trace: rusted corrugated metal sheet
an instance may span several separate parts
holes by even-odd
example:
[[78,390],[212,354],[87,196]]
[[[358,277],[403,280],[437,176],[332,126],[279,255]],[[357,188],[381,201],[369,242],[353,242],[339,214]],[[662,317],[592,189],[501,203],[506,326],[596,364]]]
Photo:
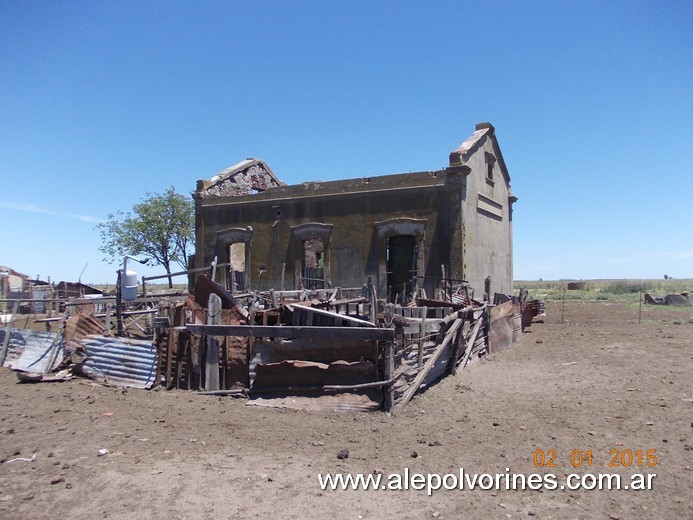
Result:
[[[14,329],[11,333],[7,354],[3,366],[12,368],[18,370],[44,373],[49,362],[50,350],[51,346],[57,335],[56,333],[42,332],[20,329]],[[57,348],[57,355],[51,368],[52,369],[56,367],[62,362],[63,356],[63,344],[61,338],[56,348]],[[5,330],[0,330],[0,345],[4,339]]]
[[531,325],[532,320],[535,316],[544,317],[546,316],[545,305],[543,301],[535,300],[530,300],[524,303],[522,310],[522,328],[523,330]]
[[69,352],[79,349],[81,345],[81,340],[88,335],[98,335],[103,333],[104,329],[103,323],[97,318],[92,315],[84,314],[78,314],[67,319],[65,323],[65,349]]
[[256,366],[256,376],[252,389],[280,388],[289,387],[300,391],[302,387],[319,387],[325,385],[345,385],[367,383],[377,380],[376,366],[373,362],[365,361],[354,362],[338,361],[329,364],[305,361],[283,361],[279,363],[263,364]]
[[514,332],[515,326],[515,314],[520,311],[512,301],[507,301],[490,309],[490,330],[489,353],[496,353],[507,349],[511,347],[513,342],[513,338],[517,336]]
[[157,351],[151,341],[138,340],[91,335],[82,339],[81,343],[85,348],[87,358],[82,367],[83,372],[88,376],[98,381],[116,385],[137,388],[149,388],[155,383]]
[[292,339],[275,339],[264,338],[253,341],[253,352],[260,355],[261,363],[274,363],[286,360],[301,360],[328,363],[338,359],[346,361],[357,361],[361,359],[376,360],[378,355],[377,342],[354,340],[323,342],[314,340]]

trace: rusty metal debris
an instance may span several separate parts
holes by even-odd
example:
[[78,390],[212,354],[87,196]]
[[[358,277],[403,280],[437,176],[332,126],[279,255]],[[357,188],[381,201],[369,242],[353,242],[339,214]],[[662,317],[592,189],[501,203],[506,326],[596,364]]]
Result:
[[[352,411],[401,411],[417,393],[430,387],[443,377],[490,353],[501,352],[520,340],[525,319],[543,313],[543,303],[497,294],[493,304],[474,300],[464,287],[439,292],[440,299],[421,297],[406,307],[376,299],[372,285],[353,289],[335,288],[231,294],[203,274],[198,276],[194,294],[143,300],[144,309],[127,311],[136,316],[149,316],[151,331],[138,325],[131,338],[112,336],[109,306],[96,315],[93,299],[85,302],[90,313],[79,312],[79,301],[70,302],[70,314],[57,334],[13,330],[9,346],[6,364],[21,370],[20,380],[58,380],[58,376],[43,376],[42,372],[62,367],[105,384],[145,389],[160,384],[167,388],[193,390],[209,395],[233,395],[247,397],[252,405]],[[221,302],[217,312],[208,304],[216,298]]]

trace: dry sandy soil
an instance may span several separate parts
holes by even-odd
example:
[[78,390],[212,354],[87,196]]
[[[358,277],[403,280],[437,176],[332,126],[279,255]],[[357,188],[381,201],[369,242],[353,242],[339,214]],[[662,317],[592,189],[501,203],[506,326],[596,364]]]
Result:
[[[561,303],[549,303],[545,323],[535,323],[517,347],[465,368],[414,399],[400,415],[316,413],[248,406],[241,399],[198,396],[183,391],[115,389],[78,379],[63,383],[19,384],[12,372],[0,370],[0,390],[3,394],[0,431],[0,518],[329,518],[333,519],[430,518],[693,518],[693,401],[693,310],[646,308],[641,326],[637,322],[638,309],[621,304],[570,302],[565,305],[565,323],[561,323]],[[499,490],[439,490],[429,497],[425,491],[321,491],[317,473],[403,473],[406,468],[417,473],[506,473],[556,473],[561,480],[569,473],[655,473],[652,490]],[[656,467],[608,468],[611,450],[656,450]],[[534,451],[556,449],[556,468],[537,468],[532,461]],[[569,458],[572,450],[592,451],[592,467],[571,468]],[[349,450],[348,459],[336,458],[341,449]],[[8,460],[35,457],[33,461]],[[100,448],[110,452],[98,457]]]

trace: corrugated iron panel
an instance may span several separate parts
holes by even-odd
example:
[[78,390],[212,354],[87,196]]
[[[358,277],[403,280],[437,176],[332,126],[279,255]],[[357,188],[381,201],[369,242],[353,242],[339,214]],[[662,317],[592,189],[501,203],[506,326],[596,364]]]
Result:
[[68,352],[73,351],[81,345],[81,339],[89,335],[98,335],[104,333],[104,325],[100,320],[92,315],[78,314],[67,319],[65,323],[65,344]]
[[377,373],[375,363],[367,361],[352,362],[336,361],[329,364],[306,361],[283,361],[278,363],[256,365],[256,377],[251,388],[255,390],[268,388],[299,387],[308,387],[328,385],[346,385],[366,383],[377,380]]
[[[48,363],[49,351],[52,344],[57,335],[56,333],[42,332],[20,329],[14,329],[11,333],[10,340],[6,357],[3,366],[12,368],[18,370],[36,372],[44,372]],[[63,343],[61,338],[57,347],[58,350],[56,358],[51,369],[55,368],[62,362],[63,356]],[[0,345],[4,338],[5,330],[0,331]]]
[[83,372],[88,376],[98,381],[116,385],[137,388],[149,388],[155,383],[157,351],[151,341],[109,337],[90,335],[81,340],[86,350],[87,359],[83,365]]
[[512,301],[508,301],[497,306],[492,307],[490,311],[490,334],[489,353],[494,353],[503,351],[511,347],[513,342],[514,321],[515,307]]
[[378,357],[377,342],[373,341],[350,340],[325,342],[321,341],[296,339],[273,339],[264,338],[253,341],[253,353],[259,353],[262,363],[274,363],[286,360],[299,360],[329,363],[336,360],[357,361],[364,359],[375,361]]

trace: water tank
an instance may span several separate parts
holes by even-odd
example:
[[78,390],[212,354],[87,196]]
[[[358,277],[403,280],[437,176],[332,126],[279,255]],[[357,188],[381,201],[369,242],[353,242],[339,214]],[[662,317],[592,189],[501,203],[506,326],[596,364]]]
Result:
[[121,293],[123,301],[132,301],[136,299],[137,295],[138,282],[137,277],[137,273],[131,270],[127,270],[122,273],[121,278]]

